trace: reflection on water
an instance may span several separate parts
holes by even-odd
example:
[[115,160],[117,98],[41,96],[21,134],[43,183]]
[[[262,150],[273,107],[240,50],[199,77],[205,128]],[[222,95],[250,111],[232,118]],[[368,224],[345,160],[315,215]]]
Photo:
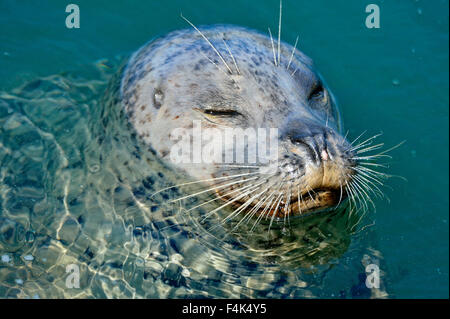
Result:
[[[217,211],[204,220],[203,216],[218,206],[207,193],[180,201],[170,202],[184,195],[197,193],[201,188],[198,184],[169,188],[186,181],[179,173],[169,170],[136,137],[122,114],[116,92],[121,59],[100,61],[81,70],[34,80],[12,91],[0,93],[0,296],[25,298],[86,297],[162,298],[243,297],[293,298],[312,297],[340,298],[386,296],[384,289],[385,276],[380,290],[370,291],[364,284],[365,264],[382,262],[382,256],[372,247],[376,243],[372,230],[358,214],[350,215],[347,209],[301,218],[292,218],[288,224],[278,220],[269,228],[269,222],[263,221],[251,232],[252,223],[237,224],[239,219],[221,224],[228,211]],[[76,264],[80,271],[80,288],[68,288],[66,284],[66,266]]]

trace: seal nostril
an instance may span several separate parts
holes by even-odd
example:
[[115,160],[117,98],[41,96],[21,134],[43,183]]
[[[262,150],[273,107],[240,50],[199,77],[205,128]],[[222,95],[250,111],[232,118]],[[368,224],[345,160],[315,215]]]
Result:
[[317,162],[319,161],[319,155],[317,149],[317,145],[311,137],[302,138],[298,138],[292,137],[290,139],[293,144],[299,146],[303,146],[310,156]]
[[314,134],[305,136],[295,135],[290,136],[290,141],[295,145],[300,146],[307,151],[310,156],[317,164],[321,161],[333,161],[335,153],[332,147],[330,149],[328,138],[331,132],[328,131],[322,132]]
[[329,158],[327,151],[324,149],[321,151],[321,158],[323,161],[327,161]]

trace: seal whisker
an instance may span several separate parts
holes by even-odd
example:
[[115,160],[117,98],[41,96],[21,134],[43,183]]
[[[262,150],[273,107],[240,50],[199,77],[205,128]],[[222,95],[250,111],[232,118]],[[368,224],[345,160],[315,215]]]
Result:
[[233,73],[231,69],[226,62],[223,57],[220,53],[216,48],[204,34],[204,33],[199,30],[194,24],[182,15],[182,12],[180,15],[183,20],[184,20],[194,28],[205,40],[211,47],[219,57],[226,67],[230,73],[230,74],[234,74]]
[[350,159],[359,160],[372,160],[378,158],[387,158],[392,159],[392,157],[388,155],[382,154],[374,154],[376,155],[360,156],[353,157]]
[[[354,192],[355,198],[354,202],[355,204],[355,208],[358,208],[358,206],[357,204],[359,203],[361,209],[366,210],[368,209],[365,202],[362,200],[359,193],[355,187],[355,185],[351,183],[350,183],[352,187],[352,191]],[[356,201],[357,199],[358,201],[358,202]]]
[[380,196],[381,199],[382,197],[383,199],[384,195],[378,187],[378,186],[374,184],[370,181],[366,179],[365,180],[362,176],[354,175],[353,177],[357,180],[363,185],[365,186],[368,191],[373,193],[376,197]]
[[353,180],[353,182],[355,185],[355,186],[359,191],[366,205],[366,209],[368,210],[368,201],[372,205],[374,210],[376,210],[376,206],[372,200],[369,195],[364,188],[357,180]]
[[[221,199],[220,197],[216,197],[211,200],[207,201],[193,207],[186,211],[187,212],[191,211],[197,208],[207,204]],[[230,192],[223,195],[224,197],[229,196],[229,195],[234,193],[243,191],[244,190],[252,187],[252,184],[248,185],[247,185],[241,188],[236,189]]]
[[366,175],[364,172],[360,172],[352,177],[357,178],[361,179],[367,183],[368,183],[377,189],[383,194],[383,192],[379,189],[378,185],[383,186],[384,186],[382,182],[377,179],[371,177]]
[[241,165],[225,164],[215,164],[213,165],[220,166],[230,167],[237,168],[249,168],[258,169],[262,167],[263,166],[259,166],[253,165],[255,166],[250,165],[246,166],[247,165]]
[[385,179],[389,178],[388,176],[378,175],[375,174],[369,171],[366,171],[361,168],[363,167],[358,168],[357,167],[353,168],[350,168],[359,174],[360,176],[364,176],[374,181],[378,184],[383,185],[383,182],[379,179]]
[[[231,214],[224,219],[224,221],[225,223],[227,219],[228,220],[232,218],[238,214],[243,210],[249,206],[254,200],[259,198],[265,191],[265,190],[249,198],[242,206],[237,209]],[[269,189],[271,187],[269,187],[265,189]]]
[[377,134],[368,139],[363,142],[359,143],[358,145],[354,146],[349,149],[351,151],[355,151],[359,149],[361,149],[367,147],[372,144],[374,139],[381,135],[382,134]]
[[225,40],[226,39],[222,39],[226,48],[228,52],[231,57],[234,64],[237,72],[238,74],[239,75],[240,75],[240,71],[238,67],[237,63],[234,56],[231,51]]
[[353,206],[356,207],[356,201],[354,192],[352,188],[351,184],[347,183],[345,186],[346,190],[347,188],[347,192],[350,196],[349,195],[350,202],[349,200],[350,208],[350,213],[352,210],[352,203],[353,201]]
[[346,191],[348,195],[349,201],[349,206],[351,212],[352,206],[352,202],[353,200],[351,191],[350,193],[350,188],[348,184],[346,184],[345,187]]
[[359,163],[362,165],[365,165],[377,167],[381,167],[387,169],[385,168],[389,168],[389,166],[382,164],[378,163],[364,162]]
[[342,200],[343,196],[343,189],[342,184],[339,180],[340,190],[340,195],[339,200],[336,206],[335,207],[336,210],[337,206],[338,208]]
[[[278,199],[278,198],[282,199],[282,193],[280,192],[279,194],[275,196],[276,198],[275,202],[273,204],[270,208],[266,215],[265,214],[265,219],[266,221],[269,216],[269,214],[273,207],[275,206]],[[279,191],[285,180],[285,178],[284,178],[280,186],[277,191]],[[275,215],[276,210],[275,208],[273,215]]]
[[[239,227],[240,224],[244,222],[247,218],[252,218],[248,216],[253,216],[253,214],[256,213],[259,208],[262,204],[260,200],[258,203],[258,204],[253,207],[250,211],[246,213],[242,219],[235,225],[231,231],[232,232]],[[273,185],[269,185],[268,187],[258,194],[253,197],[255,197],[253,200],[257,199],[262,195],[268,191],[272,186]],[[254,213],[252,212],[254,211]]]
[[353,188],[353,190],[359,202],[364,208],[364,209],[368,209],[366,201],[365,201],[363,196],[360,192],[356,186],[356,184],[354,180],[353,180],[349,183]]
[[371,223],[366,225],[356,232],[352,232],[349,234],[353,236],[360,233],[366,229],[375,225],[375,222],[373,222]]
[[[360,145],[364,144],[382,135],[382,133],[379,133],[361,142],[355,146],[354,147],[353,149],[359,146]],[[356,138],[351,144],[352,145],[362,136],[368,131],[364,131],[361,135]]]
[[277,61],[279,66],[281,62],[281,35],[282,17],[282,0],[280,0],[279,11],[279,16],[278,33],[278,44],[277,42],[278,48],[277,47],[278,51],[277,50],[278,57]]
[[218,68],[218,69],[226,74],[227,74],[228,77],[229,73],[228,73],[223,69],[216,63],[205,54],[204,52],[200,51],[200,52],[205,58],[209,60],[210,64],[211,63]]
[[[260,185],[264,183],[265,182],[261,182],[261,183],[252,186],[251,189],[240,195],[228,201],[224,204],[207,213],[202,220],[203,221],[204,220],[214,213],[224,208],[242,198],[246,196],[258,188],[259,188]],[[215,227],[214,225],[213,228]]]
[[363,213],[355,224],[351,227],[350,232],[352,232],[355,227],[360,223],[365,215],[366,215],[367,211],[364,211]]
[[[243,204],[238,208],[236,209],[230,214],[221,221],[219,225],[223,225],[224,224],[228,221],[233,218],[242,211],[246,208],[252,203],[254,199],[259,197],[261,193],[258,194],[251,197]],[[252,191],[252,192],[259,188],[259,186],[265,183],[265,181],[259,183],[257,188],[253,190]]]
[[[271,201],[266,205],[264,209],[258,217],[254,223],[250,231],[251,232],[253,232],[253,230],[262,219],[263,218],[264,218],[266,211],[269,213],[274,204],[272,204],[277,196],[274,194],[280,189],[282,185],[284,180],[283,180],[278,184],[278,188],[271,193],[268,198],[271,198]],[[276,196],[273,196],[274,195]]]
[[[308,193],[308,194],[311,198],[316,205],[316,197],[317,195],[315,191],[309,186],[308,187],[307,191]],[[312,196],[309,190],[311,190],[311,192],[316,196]]]
[[218,177],[209,179],[205,179],[196,181],[183,183],[164,188],[152,194],[149,198],[150,198],[164,191],[174,188],[189,185],[207,182],[211,181],[215,181],[225,179],[230,179],[243,176],[254,175],[259,174],[259,172],[255,172],[253,173],[249,173],[239,174],[228,176]]
[[376,150],[384,146],[384,143],[381,143],[374,145],[361,149],[356,152],[358,154],[365,153],[367,152]]
[[391,175],[385,173],[379,172],[369,168],[365,167],[360,167],[358,168],[354,168],[356,169],[364,171],[369,173],[374,174],[377,176],[383,177],[385,178],[389,178]]
[[281,196],[284,194],[280,193],[280,199],[279,199],[271,218],[270,221],[268,229],[269,232],[270,230],[276,215],[276,211],[277,211],[283,197]]
[[368,146],[369,148],[371,144],[372,146],[372,142],[367,142],[369,143],[361,144],[357,145],[357,146],[352,148],[348,148],[348,151],[351,152],[358,154],[358,150],[367,148]]
[[349,130],[347,130],[345,135],[344,136],[342,141],[345,142],[348,134],[349,132]]
[[[284,226],[286,223],[286,216],[289,224],[290,203],[291,199],[291,188],[289,188],[289,194],[286,195],[286,203],[284,211],[285,211],[284,218]],[[290,184],[292,184],[291,182]],[[287,209],[287,212],[286,211]],[[287,214],[287,217],[286,215]]]
[[372,141],[370,140],[368,141],[361,142],[354,146],[349,148],[350,151],[354,151],[359,149],[362,148],[363,148],[372,144]]
[[378,155],[382,155],[391,151],[399,147],[405,143],[406,143],[406,140],[403,141],[392,147],[378,154]]
[[374,178],[376,177],[385,179],[390,178],[396,177],[401,179],[405,181],[407,181],[407,179],[401,176],[397,175],[387,174],[379,172],[378,172],[367,167],[360,166],[359,169],[360,169],[364,171],[368,174],[369,174]]
[[362,132],[356,139],[352,141],[349,145],[354,145],[355,142],[368,131],[366,130]]
[[194,194],[184,196],[170,201],[167,203],[172,203],[177,201],[185,199],[202,194],[210,191],[223,188],[229,186],[248,181],[258,179],[258,177],[252,177],[254,178],[245,179],[228,183],[224,185],[212,187],[208,189],[198,192]]
[[[360,177],[362,177],[361,175],[363,175],[367,177],[367,178],[376,182],[382,186],[388,187],[388,188],[392,189],[390,186],[386,185],[384,185],[384,183],[377,179],[380,178],[385,179],[390,178],[397,177],[407,181],[404,177],[396,175],[388,175],[384,176],[370,175],[373,173],[369,172],[365,172],[361,171],[360,174]],[[387,198],[386,194],[385,197]]]
[[[234,231],[235,228],[236,230],[238,226],[245,221],[246,221],[247,224],[249,220],[256,214],[258,210],[264,203],[267,198],[267,196],[263,196],[263,198],[262,199],[258,201],[257,205],[256,205],[248,212],[244,215],[244,216],[237,224],[233,229],[232,231]],[[268,187],[264,192],[264,193],[268,191],[270,187]]]
[[286,68],[286,70],[289,70],[290,65],[292,61],[296,47],[298,42],[299,36],[297,36],[296,39],[293,49],[291,53],[291,54],[288,64]]
[[303,203],[304,203],[303,196],[301,192],[300,194],[300,202]]
[[[272,192],[268,197],[267,199],[271,199],[271,201],[266,205],[264,209],[261,213],[257,218],[253,224],[250,230],[250,233],[252,233],[254,229],[262,218],[267,210],[268,210],[272,203],[274,199],[273,194],[276,192]],[[247,224],[249,222],[248,220]]]
[[275,50],[273,38],[270,28],[270,26],[268,29],[269,33],[272,46],[273,55],[274,61],[274,65],[277,66],[277,63]]
[[269,203],[265,207],[262,213],[258,216],[256,220],[253,224],[250,230],[250,233],[252,233],[254,229],[260,222],[264,217],[266,215],[266,211],[269,212],[274,203],[276,196],[272,196],[274,195],[273,193],[268,197],[271,199]]
[[[276,213],[276,209],[277,210],[282,199],[282,193],[281,193],[276,196],[275,195],[275,200],[271,207],[269,211],[268,210],[265,216],[265,220],[267,220],[269,216],[270,211],[274,208],[273,211],[272,216],[270,220],[272,222],[275,217]],[[269,231],[270,229],[271,223],[269,226]]]
[[[270,196],[271,195],[267,196],[266,196],[258,202],[258,205],[255,205],[254,209],[255,208],[256,208],[252,214],[248,219],[248,220],[256,214],[257,210],[263,205]],[[269,187],[268,187],[264,193],[268,191],[268,190],[273,187],[275,182],[272,182]]]
[[[270,223],[268,228],[268,232],[269,232],[272,224],[276,215],[276,213],[281,202],[283,193],[281,191],[279,195],[279,200],[276,201],[277,203],[275,208],[272,214],[272,216],[270,220]],[[284,182],[285,182],[286,178],[284,178],[281,185],[280,184],[280,189]],[[269,211],[270,212],[269,210],[266,217],[266,221],[267,219]]]
[[361,192],[361,196],[365,195],[366,197],[365,202],[369,201],[372,205],[375,211],[376,207],[374,203],[368,194],[360,184],[357,180],[353,180],[354,183],[356,188]]
[[[359,172],[358,175],[353,175],[354,179],[357,176],[362,179],[368,182],[371,182],[371,184],[378,187],[378,184],[381,187],[385,185],[382,182],[375,178],[371,176],[369,176],[363,172]],[[382,193],[380,189],[379,191]]]
[[[260,200],[258,204],[259,206],[255,209],[254,210],[251,215],[247,218],[246,225],[257,212],[261,206],[262,206],[270,199],[273,192],[269,195],[264,197]],[[267,205],[266,204],[265,208],[261,214],[265,214],[264,213],[267,208]],[[274,184],[270,185],[273,186],[273,185]],[[269,204],[270,206],[270,203]]]

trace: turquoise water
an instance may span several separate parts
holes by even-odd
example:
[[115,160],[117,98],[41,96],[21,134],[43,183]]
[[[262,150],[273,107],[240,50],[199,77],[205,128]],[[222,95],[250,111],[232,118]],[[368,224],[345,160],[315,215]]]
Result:
[[[277,29],[278,1],[238,1],[218,3],[207,1],[126,1],[77,1],[81,11],[81,29],[69,30],[64,26],[66,2],[60,1],[2,1],[0,5],[0,160],[1,230],[0,255],[7,256],[0,264],[0,296],[23,297],[116,297],[181,297],[185,296],[254,297],[351,297],[362,268],[361,261],[369,246],[382,261],[380,267],[384,273],[383,296],[395,298],[448,298],[448,273],[448,207],[448,149],[448,1],[377,1],[381,11],[381,29],[368,29],[364,26],[366,5],[371,1],[284,1],[282,38],[291,44],[299,34],[299,48],[311,57],[338,99],[349,136],[355,137],[365,130],[372,135],[382,131],[385,145],[395,145],[404,140],[405,144],[393,151],[389,172],[403,177],[390,179],[386,193],[391,201],[376,200],[377,210],[371,214],[365,230],[348,238],[343,235],[341,248],[323,263],[301,259],[297,265],[258,266],[242,262],[244,252],[228,259],[219,251],[203,269],[183,248],[175,255],[154,237],[153,244],[140,243],[134,247],[113,228],[121,216],[126,230],[129,219],[134,226],[150,223],[148,216],[131,206],[116,204],[114,215],[108,215],[110,207],[99,199],[116,180],[106,172],[114,164],[96,162],[95,149],[90,142],[90,111],[103,96],[109,80],[127,56],[153,37],[187,25],[179,17],[180,11],[196,24],[231,23],[266,31],[268,26]],[[64,265],[77,260],[86,274],[85,290],[64,290]],[[194,241],[196,256],[211,256],[204,241]],[[328,265],[315,276],[304,272],[312,264]],[[100,192],[98,198],[81,189],[90,182]],[[180,233],[160,231],[162,238],[178,238]],[[81,258],[83,254],[103,257],[90,263]],[[122,261],[122,267],[107,267],[118,260]],[[178,271],[184,275],[175,280],[171,274]],[[67,206],[73,218],[67,219]],[[16,232],[11,240],[11,228]],[[80,203],[72,202],[78,196]]]

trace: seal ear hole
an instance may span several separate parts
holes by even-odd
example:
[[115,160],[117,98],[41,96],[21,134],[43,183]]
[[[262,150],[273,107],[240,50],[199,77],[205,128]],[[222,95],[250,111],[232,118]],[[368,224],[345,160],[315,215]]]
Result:
[[155,108],[159,109],[163,103],[164,95],[161,89],[157,88],[159,89],[155,89],[153,96],[153,103],[155,107]]

